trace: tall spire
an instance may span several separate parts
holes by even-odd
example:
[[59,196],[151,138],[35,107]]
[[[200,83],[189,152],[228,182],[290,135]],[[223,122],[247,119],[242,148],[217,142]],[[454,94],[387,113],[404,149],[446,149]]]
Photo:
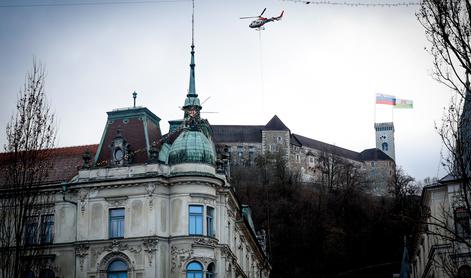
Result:
[[185,103],[183,107],[184,109],[192,107],[196,108],[197,110],[201,109],[200,101],[197,94],[196,95],[195,76],[195,63],[194,52],[195,54],[194,47],[195,49],[194,42],[194,0],[192,2],[192,34],[191,53],[190,74],[189,87],[186,100],[185,99]]
[[190,70],[190,74],[189,87],[187,97],[197,97],[195,83],[195,66],[194,53],[195,53],[194,49],[194,45],[192,42],[191,49],[191,57]]
[[192,2],[192,35],[191,54],[190,73],[190,77],[188,95],[186,96],[197,96],[196,92],[195,83],[195,67],[194,52],[195,54],[194,47],[194,0]]

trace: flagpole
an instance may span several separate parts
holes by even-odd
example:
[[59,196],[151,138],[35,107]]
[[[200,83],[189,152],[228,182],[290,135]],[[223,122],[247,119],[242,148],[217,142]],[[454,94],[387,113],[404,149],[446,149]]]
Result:
[[376,112],[377,106],[376,101],[376,97],[375,95],[374,106],[374,123],[376,123]]
[[392,121],[394,124],[394,106],[392,106],[391,111],[392,117]]

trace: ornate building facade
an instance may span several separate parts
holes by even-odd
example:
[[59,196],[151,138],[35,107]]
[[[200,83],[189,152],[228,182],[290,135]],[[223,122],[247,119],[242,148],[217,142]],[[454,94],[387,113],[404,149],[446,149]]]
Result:
[[462,278],[471,277],[471,254],[469,248],[469,238],[471,237],[470,218],[464,201],[462,197],[461,181],[448,175],[435,183],[424,187],[421,200],[424,213],[423,225],[412,250],[410,258],[411,263],[410,272],[410,277],[415,278],[448,278],[455,277]]
[[147,277],[202,278],[229,277],[268,277],[271,267],[266,254],[263,233],[257,234],[248,208],[240,204],[226,176],[223,163],[217,159],[213,136],[208,122],[200,117],[201,104],[195,89],[194,48],[192,44],[189,89],[183,108],[184,117],[179,126],[169,134],[162,136],[159,125],[160,118],[144,107],[123,108],[108,112],[108,119],[99,145],[52,149],[52,165],[47,178],[45,191],[52,195],[53,199],[35,212],[25,232],[34,248],[44,248],[40,269],[25,269],[24,277],[142,278]]

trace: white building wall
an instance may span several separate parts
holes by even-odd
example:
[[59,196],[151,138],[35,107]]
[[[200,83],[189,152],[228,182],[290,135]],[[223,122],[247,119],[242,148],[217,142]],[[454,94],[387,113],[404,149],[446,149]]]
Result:
[[[249,277],[253,271],[251,265],[255,263],[263,268],[263,277],[268,277],[269,266],[264,255],[253,239],[247,240],[251,235],[243,220],[238,203],[223,176],[194,176],[182,175],[168,176],[162,166],[138,165],[114,169],[81,170],[78,183],[69,184],[65,197],[69,202],[58,200],[55,206],[55,233],[54,244],[51,252],[56,255],[53,264],[58,277],[83,277],[91,278],[106,277],[106,267],[113,259],[118,258],[128,263],[130,267],[127,277],[163,277],[186,277],[185,266],[193,260],[200,262],[206,269],[211,262],[215,264],[217,277]],[[190,204],[204,205],[203,224],[203,236],[188,236],[188,208]],[[125,208],[124,226],[124,238],[116,239],[109,239],[109,211],[113,208]],[[214,223],[215,237],[207,237],[206,208],[209,206],[215,209]],[[158,173],[145,178],[143,168],[148,172]],[[188,169],[200,168],[192,166]]]

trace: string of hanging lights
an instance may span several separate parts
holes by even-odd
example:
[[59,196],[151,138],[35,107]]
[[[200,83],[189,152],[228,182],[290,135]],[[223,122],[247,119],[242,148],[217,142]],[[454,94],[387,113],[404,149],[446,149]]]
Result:
[[300,3],[310,5],[326,5],[337,6],[360,7],[384,7],[388,8],[399,7],[403,7],[416,6],[420,5],[420,2],[414,1],[392,2],[382,3],[384,2],[370,2],[372,3],[364,2],[360,2],[338,1],[316,1],[296,0],[283,0],[281,1]]

